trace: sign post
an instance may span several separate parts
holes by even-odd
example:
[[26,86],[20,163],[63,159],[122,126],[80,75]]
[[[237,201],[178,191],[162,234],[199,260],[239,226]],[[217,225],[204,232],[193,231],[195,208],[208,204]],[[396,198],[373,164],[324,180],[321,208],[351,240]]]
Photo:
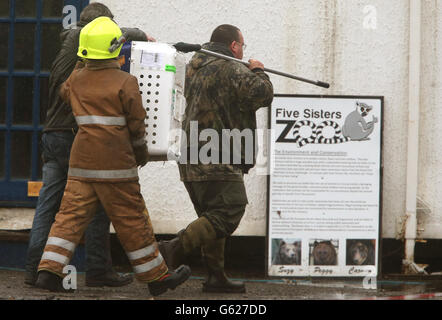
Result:
[[270,144],[270,169],[268,197],[267,251],[267,270],[269,276],[282,277],[376,277],[379,271],[382,171],[382,125],[383,97],[318,96],[276,95],[271,109],[270,126],[272,132]]

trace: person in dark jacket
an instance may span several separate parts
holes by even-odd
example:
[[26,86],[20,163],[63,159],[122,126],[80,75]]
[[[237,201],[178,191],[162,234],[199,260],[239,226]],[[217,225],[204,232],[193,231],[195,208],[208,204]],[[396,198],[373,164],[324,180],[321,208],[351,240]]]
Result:
[[[207,55],[203,53],[196,53],[187,67],[186,76],[185,94],[187,105],[183,128],[189,138],[204,131],[211,134],[209,163],[200,158],[202,154],[208,154],[204,139],[197,139],[199,145],[192,147],[192,138],[187,139],[187,146],[185,154],[190,155],[190,159],[180,160],[179,168],[180,176],[188,192],[197,214],[198,218],[187,226],[185,230],[180,231],[178,237],[167,242],[160,242],[160,250],[169,266],[179,265],[195,248],[201,248],[203,259],[208,271],[208,277],[203,286],[203,292],[217,292],[238,293],[245,292],[244,283],[228,279],[224,270],[224,255],[225,241],[237,228],[241,220],[248,202],[243,177],[255,164],[256,146],[255,147],[256,111],[262,107],[269,107],[273,99],[273,88],[261,62],[251,59],[249,68],[238,62]],[[210,43],[203,45],[204,49],[239,59],[243,59],[244,37],[237,27],[229,25],[222,25],[214,30]],[[229,134],[235,131],[239,134],[237,139]],[[217,148],[214,141],[223,141]],[[197,163],[192,163],[195,157],[199,159]],[[244,133],[245,140],[239,137]],[[217,133],[217,139],[211,139]],[[224,141],[231,141],[227,146]],[[197,127],[193,133],[192,127]]]
[[[79,44],[79,38],[82,28],[97,17],[104,16],[112,19],[113,15],[109,8],[100,3],[92,3],[84,8],[76,28],[65,30],[61,33],[61,48],[54,61],[51,68],[49,82],[49,96],[47,110],[47,117],[41,141],[43,161],[43,186],[40,192],[29,240],[26,264],[25,284],[34,286],[37,279],[37,270],[50,230],[60,206],[67,180],[70,152],[78,128],[70,106],[62,100],[59,94],[60,87],[68,78],[74,69],[78,59],[77,53]],[[86,286],[125,286],[134,280],[131,275],[120,275],[113,270],[110,249],[109,229],[110,221],[102,207],[99,207],[85,234],[86,262]],[[130,41],[155,41],[138,28],[121,28]]]

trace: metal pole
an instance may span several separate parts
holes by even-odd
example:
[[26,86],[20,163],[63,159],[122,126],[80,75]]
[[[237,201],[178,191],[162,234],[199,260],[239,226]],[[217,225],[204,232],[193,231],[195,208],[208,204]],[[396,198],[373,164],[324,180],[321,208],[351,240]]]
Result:
[[[330,84],[323,82],[319,81],[315,81],[292,75],[292,74],[287,73],[267,68],[264,68],[264,71],[282,76],[296,80],[306,82],[315,85],[320,86],[325,88],[329,88]],[[246,62],[242,60],[231,57],[221,54],[204,49],[200,49],[199,52],[216,57],[241,63],[247,66],[250,66],[250,63]]]
[[421,60],[421,4],[420,0],[410,0],[410,55],[409,64],[410,68],[409,77],[409,109],[408,132],[407,176],[406,191],[406,213],[405,238],[405,261],[409,263],[414,263],[415,242],[417,237],[417,203],[418,179],[419,131],[420,86],[421,74],[420,66]]
[[[199,52],[216,57],[227,60],[235,61],[243,64],[250,67],[250,63],[244,61],[239,59],[214,52],[204,49],[198,44],[191,44],[180,42],[172,45],[179,51],[184,53],[195,52]],[[314,81],[307,79],[295,76],[291,74],[275,70],[264,68],[264,71],[272,73],[293,79],[300,81],[306,82],[311,84],[325,88],[329,88],[330,84],[320,81]]]

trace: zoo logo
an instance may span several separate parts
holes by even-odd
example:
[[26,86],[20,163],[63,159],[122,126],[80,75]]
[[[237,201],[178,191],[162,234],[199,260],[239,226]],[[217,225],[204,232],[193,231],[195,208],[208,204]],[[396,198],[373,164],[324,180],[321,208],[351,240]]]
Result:
[[[275,123],[280,124],[285,124],[286,127],[276,141],[278,143],[295,143],[301,148],[308,144],[337,144],[347,142],[351,140],[349,137],[343,137],[342,132],[340,125],[333,121],[324,121],[318,126],[313,122],[309,120],[303,120],[299,121],[291,120],[279,120]],[[334,131],[334,136],[330,138],[326,138],[323,133],[324,129],[330,126]],[[301,128],[308,127],[311,129],[311,135],[308,137],[303,137],[300,133]],[[294,138],[287,138],[293,127],[293,134]]]
[[[318,127],[312,121],[308,120],[302,120],[304,121],[299,121],[294,125],[294,129],[293,134],[295,137],[295,143],[297,143],[300,148],[308,144],[335,144],[342,143],[350,141],[350,138],[342,136],[342,132],[340,126],[336,122],[332,121],[326,121],[322,122]],[[305,126],[310,127],[312,133],[310,137],[306,138],[302,138],[300,133],[300,129]],[[328,127],[331,127],[334,131],[334,136],[331,138],[326,138],[323,134],[323,130]]]
[[[317,126],[315,123],[309,120],[277,120],[276,123],[286,126],[276,141],[278,143],[296,143],[301,148],[308,144],[338,144],[353,141],[366,141],[373,132],[375,128],[375,124],[378,123],[378,119],[374,115],[372,121],[368,122],[365,119],[374,108],[364,103],[356,102],[356,109],[346,117],[342,131],[339,124],[330,120],[324,121]],[[303,137],[300,130],[304,127],[308,127],[311,131],[311,135],[308,137]],[[334,132],[333,136],[328,138],[324,136],[324,129],[328,128],[329,126]],[[292,129],[294,138],[286,138],[289,136]]]

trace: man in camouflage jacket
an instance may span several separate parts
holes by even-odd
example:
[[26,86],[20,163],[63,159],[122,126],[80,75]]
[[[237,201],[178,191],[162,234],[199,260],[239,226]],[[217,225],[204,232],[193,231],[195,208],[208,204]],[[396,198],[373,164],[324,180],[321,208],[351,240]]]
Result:
[[[245,287],[243,283],[229,280],[224,273],[224,249],[226,237],[230,236],[238,227],[248,203],[243,177],[255,163],[255,145],[256,111],[262,107],[269,107],[273,99],[273,87],[268,76],[263,72],[264,65],[256,60],[249,60],[249,68],[238,62],[226,60],[197,52],[187,67],[185,93],[187,106],[183,128],[187,136],[187,147],[183,149],[184,158],[180,160],[179,168],[181,179],[185,185],[199,218],[194,221],[173,240],[160,243],[160,247],[166,260],[172,267],[179,264],[195,248],[201,247],[204,261],[207,267],[209,276],[202,289],[206,292],[245,292]],[[220,25],[212,34],[211,42],[202,46],[205,49],[239,59],[243,58],[244,39],[240,30],[232,25]],[[244,135],[244,139],[238,140],[238,136],[228,134],[235,129]],[[211,139],[204,141],[201,135],[204,130]],[[210,142],[210,147],[208,151],[203,146]],[[202,156],[210,159],[210,162],[202,160]],[[227,145],[222,143],[223,140],[231,143]],[[199,138],[194,139],[197,132]]]

